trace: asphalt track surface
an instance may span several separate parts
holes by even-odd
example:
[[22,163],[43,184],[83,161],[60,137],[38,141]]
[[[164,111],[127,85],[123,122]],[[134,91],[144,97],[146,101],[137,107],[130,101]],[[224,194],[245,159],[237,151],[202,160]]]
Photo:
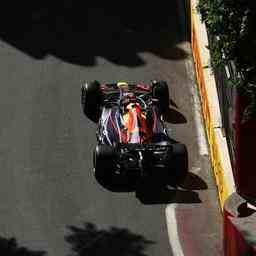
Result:
[[[136,256],[151,255],[176,255],[172,251],[167,230],[166,209],[175,206],[178,213],[176,222],[182,246],[191,253],[196,244],[195,237],[201,237],[207,226],[207,233],[201,241],[197,241],[203,248],[199,255],[214,255],[220,247],[221,219],[216,190],[210,168],[207,150],[202,148],[196,116],[200,115],[196,102],[191,61],[191,52],[185,36],[184,24],[181,11],[174,2],[167,8],[148,8],[146,14],[141,16],[142,8],[131,14],[131,9],[118,7],[114,10],[110,8],[88,8],[77,5],[72,7],[68,5],[55,8],[48,6],[34,7],[24,13],[17,7],[15,13],[17,21],[15,25],[8,24],[8,15],[1,17],[2,24],[0,35],[0,165],[1,169],[0,190],[0,255],[9,255],[14,251],[22,251],[29,255],[46,255],[53,256],[76,255],[132,255]],[[182,188],[175,191],[167,188],[159,191],[152,186],[137,198],[133,191],[115,192],[107,190],[96,181],[92,172],[92,152],[96,143],[95,131],[96,125],[87,119],[82,113],[80,103],[80,82],[96,79],[103,82],[122,81],[149,81],[153,79],[163,79],[169,83],[171,94],[168,124],[172,138],[186,144],[189,154],[189,175]],[[162,19],[155,19],[154,12],[161,12]]]

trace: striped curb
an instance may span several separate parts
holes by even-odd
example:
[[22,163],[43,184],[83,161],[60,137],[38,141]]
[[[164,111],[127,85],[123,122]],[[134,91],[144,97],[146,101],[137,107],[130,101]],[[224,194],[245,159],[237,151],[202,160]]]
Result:
[[202,109],[210,150],[211,160],[218,190],[219,198],[222,209],[225,201],[235,190],[235,185],[231,165],[226,138],[225,137],[222,132],[222,126],[220,109],[215,79],[210,67],[210,54],[208,48],[208,39],[205,24],[201,23],[200,16],[196,9],[198,0],[190,0],[191,14],[191,43],[195,66],[197,81],[201,99]]

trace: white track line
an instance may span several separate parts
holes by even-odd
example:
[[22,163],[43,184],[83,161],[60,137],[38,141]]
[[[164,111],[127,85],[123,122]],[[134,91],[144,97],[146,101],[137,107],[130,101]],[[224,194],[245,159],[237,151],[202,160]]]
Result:
[[[194,65],[191,58],[185,59],[185,66],[190,82],[191,86],[189,86],[190,91],[193,98],[194,112],[194,117],[196,133],[197,142],[199,154],[202,156],[209,155],[208,144],[205,131],[204,125],[201,113],[201,102],[199,97],[197,88],[195,82]],[[184,254],[181,243],[179,237],[177,226],[176,214],[175,213],[176,205],[171,204],[167,206],[165,211],[166,213],[167,228],[169,239],[170,244],[172,249],[173,255],[178,256],[184,256]],[[186,44],[185,47],[186,49]]]
[[191,59],[189,58],[185,60],[185,65],[188,76],[190,78],[191,82],[191,86],[189,87],[193,98],[194,108],[194,117],[196,130],[196,134],[197,142],[199,148],[199,152],[200,156],[209,155],[208,146],[208,144],[205,131],[201,113],[201,103],[196,86],[194,80],[195,82],[194,66]]
[[178,234],[176,217],[175,212],[175,208],[177,208],[173,205],[170,205],[166,207],[166,211],[167,227],[168,234],[171,247],[173,254],[173,255],[178,256],[184,256],[184,255]]

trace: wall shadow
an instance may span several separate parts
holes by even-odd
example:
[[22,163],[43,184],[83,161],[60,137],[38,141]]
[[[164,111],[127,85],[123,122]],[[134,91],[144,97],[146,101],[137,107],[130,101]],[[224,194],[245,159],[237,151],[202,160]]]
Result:
[[42,59],[49,55],[51,55],[73,64],[89,66],[97,64],[94,57],[100,56],[118,65],[133,66],[145,65],[145,62],[139,53],[148,52],[165,59],[182,59],[187,57],[187,53],[176,45],[185,38],[181,34],[183,29],[179,28],[179,17],[177,5],[175,1],[168,2],[168,7],[162,4],[160,5],[133,6],[124,3],[111,7],[107,6],[99,7],[91,7],[87,5],[85,1],[80,0],[76,1],[67,0],[52,4],[47,1],[39,1],[33,4],[27,5],[25,3],[5,4],[0,13],[0,38],[4,41],[18,49],[24,53],[36,59]]
[[71,246],[73,253],[72,255],[81,256],[91,255],[96,256],[108,255],[115,256],[123,256],[127,255],[134,256],[146,256],[145,251],[150,245],[154,244],[154,242],[146,239],[143,236],[133,233],[127,229],[112,227],[111,226],[109,230],[99,229],[94,224],[90,223],[85,223],[82,228],[77,227],[73,226],[69,226],[68,229],[70,234],[64,238]]
[[7,238],[0,237],[0,255],[3,256],[46,256],[46,252],[42,251],[33,251],[25,247],[19,246],[15,238],[5,239]]
[[247,202],[245,202],[239,205],[237,211],[238,209],[238,215],[237,217],[241,218],[248,217],[256,213],[256,210],[255,209],[249,208]]

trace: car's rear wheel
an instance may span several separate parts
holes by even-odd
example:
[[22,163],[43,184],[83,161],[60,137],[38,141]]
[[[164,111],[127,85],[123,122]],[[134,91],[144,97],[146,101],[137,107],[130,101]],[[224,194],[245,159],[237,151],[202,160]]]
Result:
[[134,175],[130,175],[127,173],[125,173],[118,169],[118,151],[116,147],[102,144],[97,145],[94,151],[93,161],[94,163],[94,174],[96,179],[101,185],[109,190],[114,191],[130,191],[134,190]]
[[100,83],[97,81],[91,81],[93,82],[86,83],[81,86],[81,102],[83,111],[86,116],[91,120],[95,122],[97,122],[99,120],[100,114],[100,108],[101,96]]
[[110,181],[113,171],[114,173],[115,164],[115,160],[117,156],[115,148],[111,146],[105,145],[97,145],[94,151],[93,161],[95,174],[96,179],[100,181],[101,182]]
[[179,185],[184,181],[187,175],[188,171],[188,154],[187,149],[185,145],[181,143],[174,143],[172,149],[173,147],[172,153],[169,159],[168,178],[168,183],[171,185],[175,185],[173,186]]
[[161,111],[164,113],[169,109],[169,91],[168,84],[164,81],[154,81],[153,84],[153,90],[152,88],[153,97],[157,99],[159,103],[158,102]]

